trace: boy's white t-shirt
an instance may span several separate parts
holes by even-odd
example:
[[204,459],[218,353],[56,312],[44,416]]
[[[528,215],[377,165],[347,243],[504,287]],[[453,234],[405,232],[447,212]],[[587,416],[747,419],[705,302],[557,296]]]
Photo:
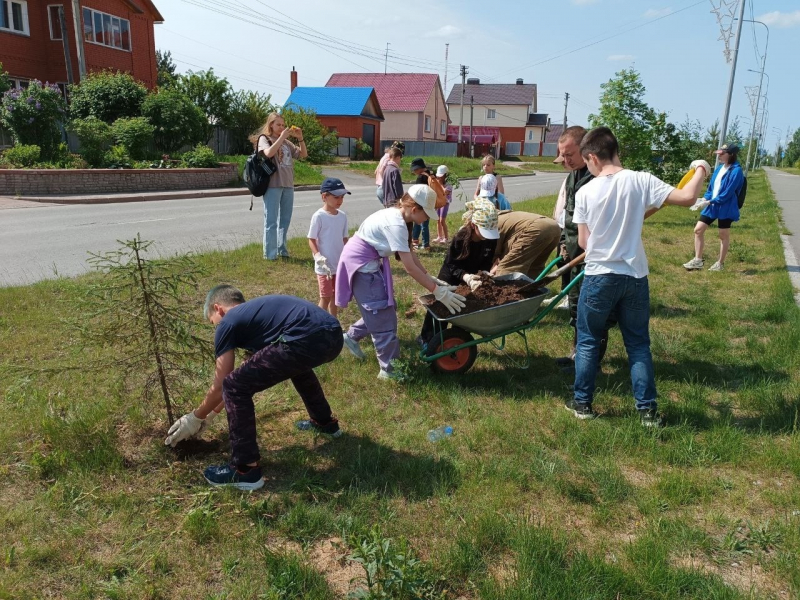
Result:
[[[410,252],[408,241],[408,231],[407,224],[403,219],[401,211],[396,208],[385,208],[372,214],[363,221],[356,234],[360,238],[374,248],[381,257],[387,257],[396,252]],[[372,261],[358,270],[362,272],[374,272],[380,269],[380,261]]]
[[576,195],[573,223],[587,225],[590,232],[586,250],[586,275],[618,274],[641,278],[648,275],[648,264],[641,236],[645,214],[649,209],[661,207],[668,196],[675,188],[649,173],[624,169],[614,174],[595,178],[580,189]]
[[[307,237],[316,240],[320,252],[327,260],[327,264],[335,274],[344,246],[344,238],[348,238],[348,226],[347,215],[339,209],[336,215],[332,215],[321,208],[312,215],[309,231]],[[326,275],[326,273],[315,266],[315,273],[319,275]]]

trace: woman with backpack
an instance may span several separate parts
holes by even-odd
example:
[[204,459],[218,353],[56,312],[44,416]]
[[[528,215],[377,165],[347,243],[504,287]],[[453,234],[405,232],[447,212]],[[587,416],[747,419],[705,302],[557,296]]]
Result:
[[[264,205],[264,224],[263,247],[264,258],[268,260],[289,256],[286,245],[293,208],[294,190],[294,160],[308,156],[301,128],[294,126],[287,128],[283,117],[274,111],[268,117],[263,127],[249,138],[259,153],[273,160],[278,169],[270,176],[269,187],[263,197]],[[295,143],[289,141],[289,137],[294,139]]]

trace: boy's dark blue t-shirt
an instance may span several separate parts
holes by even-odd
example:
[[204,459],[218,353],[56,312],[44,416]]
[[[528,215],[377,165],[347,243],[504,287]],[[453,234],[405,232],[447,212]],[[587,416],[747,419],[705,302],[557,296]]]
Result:
[[228,311],[217,326],[215,334],[215,356],[218,357],[235,348],[241,348],[255,353],[280,339],[286,342],[301,339],[317,331],[334,329],[340,327],[339,321],[327,312],[310,302],[293,296],[281,295],[268,295],[253,299],[232,308]]

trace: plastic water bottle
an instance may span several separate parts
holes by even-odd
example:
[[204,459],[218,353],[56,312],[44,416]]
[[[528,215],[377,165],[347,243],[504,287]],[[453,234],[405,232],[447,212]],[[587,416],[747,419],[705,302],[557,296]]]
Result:
[[440,440],[453,434],[453,428],[448,425],[433,429],[428,432],[427,437],[428,441],[432,442],[436,442]]

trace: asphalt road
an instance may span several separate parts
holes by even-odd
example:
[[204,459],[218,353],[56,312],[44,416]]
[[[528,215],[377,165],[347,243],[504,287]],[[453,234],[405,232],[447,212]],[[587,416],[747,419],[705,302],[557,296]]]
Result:
[[800,257],[800,176],[787,173],[773,168],[765,167],[771,187],[782,210],[782,219],[787,229],[792,232],[790,242],[796,256]]
[[[50,278],[80,274],[87,270],[87,253],[114,250],[118,245],[116,240],[133,238],[138,232],[145,239],[154,241],[153,250],[161,255],[235,248],[261,240],[263,228],[263,203],[257,198],[251,213],[248,196],[94,205],[36,205],[25,207],[26,203],[15,202],[10,209],[0,210],[0,286],[23,285]],[[541,173],[534,176],[508,178],[504,180],[506,195],[511,202],[557,193],[566,173]],[[364,178],[346,182],[353,195],[347,196],[342,208],[348,215],[352,228],[381,206],[375,196],[375,186]],[[315,191],[296,192],[291,231],[292,236],[305,236],[312,215],[320,206],[319,193]],[[463,209],[463,201],[455,198],[451,208],[455,211]],[[471,191],[475,181],[465,181],[464,186]]]

